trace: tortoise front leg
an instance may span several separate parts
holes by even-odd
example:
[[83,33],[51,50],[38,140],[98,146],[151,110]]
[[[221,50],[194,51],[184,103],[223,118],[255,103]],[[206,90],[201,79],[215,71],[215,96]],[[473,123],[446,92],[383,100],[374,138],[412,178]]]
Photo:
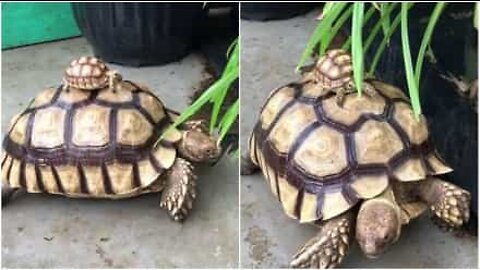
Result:
[[320,232],[306,243],[302,248],[294,257],[290,265],[291,267],[298,268],[332,268],[337,266],[343,259],[352,241],[354,228],[355,216],[353,210],[350,210],[345,213],[335,218],[326,221],[321,224]]
[[452,228],[457,228],[461,226],[469,220],[470,212],[469,208],[471,196],[469,192],[457,186],[437,178],[429,178],[429,179],[421,183],[418,190],[420,198],[428,204],[436,217],[440,219]]
[[[346,85],[341,87],[329,89],[330,90],[327,91],[336,93],[336,102],[339,107],[343,108],[343,104],[345,100],[345,97],[349,94],[356,92],[355,87],[352,82],[348,82]],[[363,82],[362,93],[368,96],[369,97],[374,97],[377,93],[374,87],[374,86],[367,82]]]
[[189,213],[192,208],[193,202],[196,196],[195,189],[195,181],[196,177],[193,173],[193,166],[187,161],[178,157],[167,175],[167,185],[162,193],[160,205],[161,207],[166,209],[173,220],[178,221],[183,221]]

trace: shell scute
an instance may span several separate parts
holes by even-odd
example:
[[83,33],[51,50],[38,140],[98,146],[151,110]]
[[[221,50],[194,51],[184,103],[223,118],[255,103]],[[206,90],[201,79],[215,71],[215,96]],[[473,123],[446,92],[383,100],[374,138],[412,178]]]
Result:
[[[128,81],[120,81],[115,89],[104,88],[86,91],[79,88],[50,88],[40,93],[25,111],[12,119],[12,123],[4,142],[4,152],[2,162],[2,177],[13,188],[24,188],[29,192],[44,192],[76,197],[122,198],[134,196],[140,193],[158,191],[165,185],[153,183],[172,166],[177,156],[176,144],[182,139],[183,133],[177,129],[171,129],[156,149],[154,144],[162,133],[172,122],[162,102],[149,90]],[[80,86],[92,83],[91,78],[84,77],[89,74],[95,77],[99,70],[103,72],[107,69],[100,61],[86,57],[72,62],[72,66],[90,65],[90,68],[78,67],[67,67],[66,75]]]
[[[302,222],[310,222],[332,218],[348,210],[361,200],[375,197],[381,194],[392,184],[408,181],[420,181],[431,175],[445,173],[451,170],[437,155],[428,140],[428,130],[425,118],[416,121],[405,96],[398,88],[376,81],[370,81],[379,94],[372,97],[365,95],[359,96],[355,94],[347,95],[342,107],[338,106],[335,96],[323,94],[321,81],[303,79],[300,83],[287,85],[274,90],[263,107],[257,124],[249,140],[250,155],[252,159],[261,169],[273,193],[279,200],[287,215]],[[319,61],[319,65],[331,71],[338,65],[350,65],[348,58],[343,56],[342,52],[334,52]],[[319,79],[343,78],[338,71],[331,78],[324,76]],[[314,70],[312,74],[305,76],[319,76],[314,72],[324,72],[328,70]],[[352,72],[348,67],[345,72]]]

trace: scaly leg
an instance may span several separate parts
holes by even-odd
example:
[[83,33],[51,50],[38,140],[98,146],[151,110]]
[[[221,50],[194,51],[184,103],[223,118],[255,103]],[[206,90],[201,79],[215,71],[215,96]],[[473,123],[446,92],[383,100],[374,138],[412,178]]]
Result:
[[354,228],[355,216],[353,210],[350,210],[345,213],[335,218],[328,220],[321,224],[320,232],[306,243],[302,248],[294,257],[290,265],[296,268],[332,268],[337,266],[343,259],[352,241]]
[[250,175],[254,173],[260,169],[258,165],[252,160],[254,155],[252,151],[255,151],[254,146],[255,148],[255,138],[253,134],[252,134],[249,139],[249,144],[247,152],[242,155],[241,160],[241,170],[240,174],[243,175]]
[[195,181],[196,177],[193,173],[193,166],[187,161],[178,157],[167,175],[167,185],[162,193],[160,205],[161,207],[166,209],[173,220],[178,221],[183,221],[189,213],[192,208],[193,201],[196,197],[195,188]]
[[435,215],[449,226],[453,228],[457,228],[468,222],[470,215],[469,208],[471,196],[469,192],[457,186],[437,178],[429,178],[421,183],[419,190],[419,197],[428,204]]
[[242,155],[241,160],[241,175],[250,175],[256,172],[259,168],[251,159],[249,153],[246,153]]
[[1,188],[2,190],[2,207],[8,204],[14,196],[20,192],[20,189],[16,188],[12,188],[9,186],[3,183]]
[[[343,104],[345,100],[345,97],[349,94],[356,92],[355,87],[352,82],[348,82],[345,86],[341,87],[334,88],[327,90],[330,92],[335,92],[336,94],[336,102],[339,107],[343,108]],[[362,93],[368,96],[369,97],[374,97],[377,93],[374,87],[374,86],[367,82],[363,82],[363,84]]]

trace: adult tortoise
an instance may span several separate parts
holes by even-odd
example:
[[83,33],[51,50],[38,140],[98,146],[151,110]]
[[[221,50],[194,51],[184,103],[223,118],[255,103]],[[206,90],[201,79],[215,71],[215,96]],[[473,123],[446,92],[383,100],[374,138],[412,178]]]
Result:
[[368,95],[343,95],[351,91],[352,72],[350,55],[341,50],[329,50],[317,63],[313,70],[305,74],[302,80],[273,90],[261,110],[260,116],[249,140],[249,153],[242,158],[242,174],[249,174],[260,168],[273,193],[280,202],[286,214],[302,223],[313,223],[319,226],[319,233],[306,243],[290,262],[292,267],[335,267],[341,262],[355,237],[365,256],[372,258],[377,257],[399,238],[402,224],[406,224],[430,207],[434,215],[451,227],[459,227],[469,219],[469,209],[470,193],[434,176],[452,171],[440,158],[429,140],[426,119],[421,115],[419,122],[415,119],[407,98],[399,89],[376,80],[370,80],[363,85],[369,89]]
[[16,191],[25,190],[30,193],[48,193],[80,198],[102,198],[117,199],[136,196],[144,193],[161,192],[160,206],[166,209],[173,220],[181,221],[188,215],[195,197],[195,178],[192,162],[202,162],[211,161],[219,156],[220,150],[214,137],[210,136],[201,121],[190,121],[176,129],[171,129],[158,141],[161,135],[170,125],[177,114],[167,108],[147,87],[128,81],[124,81],[116,72],[112,71],[99,59],[92,57],[81,57],[70,64],[65,73],[63,85],[56,88],[49,88],[37,95],[25,110],[12,119],[12,124],[4,140],[1,162],[3,180],[2,189],[2,205],[8,202]]

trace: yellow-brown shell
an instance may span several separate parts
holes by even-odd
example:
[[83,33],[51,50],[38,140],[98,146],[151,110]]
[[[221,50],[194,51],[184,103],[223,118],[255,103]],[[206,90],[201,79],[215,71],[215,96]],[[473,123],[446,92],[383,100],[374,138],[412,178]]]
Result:
[[318,60],[314,69],[314,74],[315,78],[320,85],[325,88],[334,88],[339,87],[343,85],[352,80],[352,62],[351,57],[348,53],[341,49],[332,49],[334,50],[329,50]]
[[90,90],[103,88],[107,86],[108,82],[108,77],[107,73],[109,70],[107,66],[100,60],[94,57],[88,57],[84,56],[77,59],[73,60],[67,68],[65,72],[64,79],[65,83],[67,83],[69,87],[86,90]]
[[260,116],[249,143],[251,158],[261,169],[272,191],[282,204],[285,211],[289,216],[303,222],[329,219],[338,215],[349,209],[359,201],[377,196],[383,192],[392,182],[420,181],[428,175],[444,174],[452,170],[439,157],[429,142],[426,119],[421,115],[420,121],[415,120],[407,98],[398,88],[376,81],[371,82],[378,93],[375,97],[361,96],[354,94],[346,96],[343,108],[337,106],[335,95],[325,95],[323,89],[313,82],[293,83],[273,91],[262,108]]
[[160,134],[171,122],[163,103],[151,92],[128,81],[120,82],[115,92],[107,88],[93,91],[84,91],[76,89],[65,90],[61,87],[48,89],[40,93],[32,102],[27,109],[13,119],[11,127],[3,142],[4,152],[1,162],[3,178],[11,188],[24,188],[29,192],[42,192],[60,194],[75,197],[99,197],[120,198],[148,191],[151,184],[173,164],[177,153],[175,145],[181,138],[180,130],[173,130],[156,148],[152,147]]

